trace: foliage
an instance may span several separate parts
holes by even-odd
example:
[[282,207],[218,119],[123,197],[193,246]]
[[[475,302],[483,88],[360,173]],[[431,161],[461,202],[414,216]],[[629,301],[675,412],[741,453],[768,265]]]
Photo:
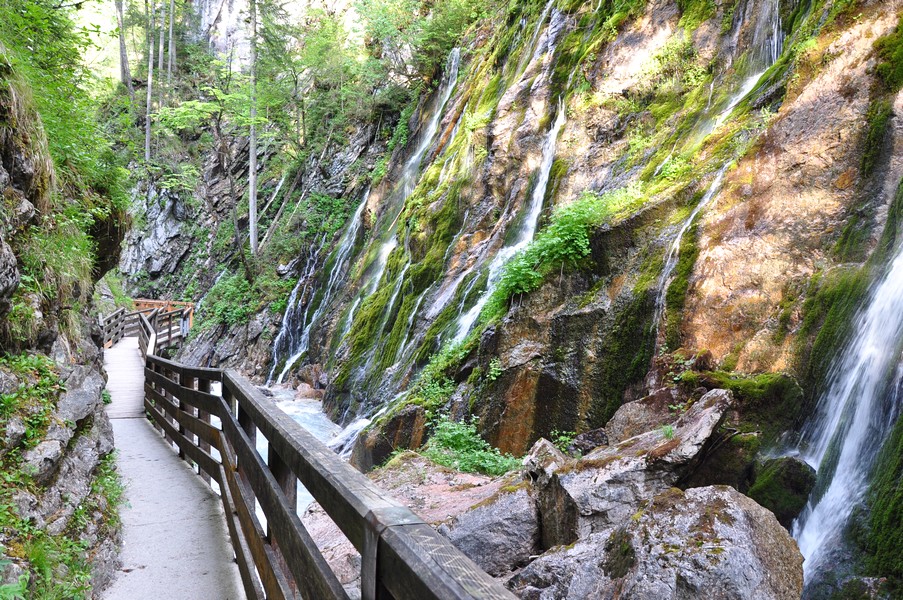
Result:
[[509,455],[503,455],[480,437],[474,422],[466,423],[452,421],[444,415],[436,424],[432,437],[422,453],[430,459],[438,464],[465,472],[478,473],[494,476],[499,476],[519,467],[521,462]]
[[694,30],[702,23],[713,17],[717,11],[717,7],[714,0],[679,0],[677,2],[682,14],[679,24],[687,30]]
[[670,424],[666,424],[661,427],[661,433],[663,437],[667,440],[673,440],[675,433],[674,426]]
[[548,226],[542,229],[526,249],[512,258],[505,266],[498,285],[484,309],[481,320],[490,321],[505,313],[509,299],[515,295],[528,293],[538,288],[546,275],[566,266],[577,266],[590,254],[590,234],[598,227],[630,214],[643,200],[642,188],[637,185],[631,185],[602,195],[586,190],[577,201],[555,209]]
[[201,306],[198,312],[198,328],[203,329],[218,325],[232,326],[247,323],[259,307],[260,301],[251,284],[240,273],[221,277],[207,294],[207,300]]
[[573,431],[566,431],[564,432],[554,429],[549,433],[551,443],[562,452],[567,453],[568,448],[575,438],[577,434]]

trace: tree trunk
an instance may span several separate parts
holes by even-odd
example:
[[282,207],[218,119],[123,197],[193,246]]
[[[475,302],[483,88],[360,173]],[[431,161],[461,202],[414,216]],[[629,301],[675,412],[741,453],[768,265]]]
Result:
[[154,35],[154,12],[155,8],[152,2],[149,6],[147,0],[145,0],[145,6],[148,13],[148,68],[147,89],[146,110],[145,133],[145,162],[149,164],[151,157],[151,123],[152,101],[153,81]]
[[[162,75],[164,64],[164,50],[166,26],[166,5],[165,0],[160,5],[161,14],[159,38],[159,51],[157,72],[162,81]],[[159,85],[159,91],[160,95],[159,100],[158,107],[162,108],[164,104],[164,100],[165,86]]]
[[117,14],[117,22],[119,31],[120,63],[121,80],[123,84],[127,89],[132,103],[134,103],[135,97],[127,51],[124,27],[124,19],[123,0],[116,0],[115,3]]
[[257,76],[257,5],[256,0],[250,0],[251,36],[250,40],[251,46],[251,62],[250,69],[251,73],[250,90],[250,122],[249,150],[250,154],[249,161],[249,225],[250,247],[252,256],[256,257],[258,252],[257,203],[257,149],[256,128],[257,106],[256,90]]
[[172,85],[172,73],[175,62],[175,45],[173,36],[175,8],[175,0],[170,0],[169,31],[168,61],[167,72],[167,87],[171,95]]

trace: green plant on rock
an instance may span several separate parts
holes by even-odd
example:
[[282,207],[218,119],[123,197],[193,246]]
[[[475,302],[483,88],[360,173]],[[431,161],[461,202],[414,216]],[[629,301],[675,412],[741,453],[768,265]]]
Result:
[[903,87],[903,17],[901,17],[894,31],[890,34],[877,40],[875,44],[875,48],[881,61],[875,70],[884,83],[892,92],[896,92]]
[[596,228],[628,215],[642,203],[644,195],[640,185],[631,185],[605,194],[586,191],[574,202],[556,209],[553,213],[549,225],[541,230],[530,245],[506,264],[497,287],[487,303],[480,318],[485,322],[493,320],[506,312],[508,302],[513,296],[528,293],[538,288],[546,276],[567,266],[576,267],[590,255],[590,235]]
[[503,455],[480,437],[474,422],[464,423],[450,420],[447,416],[443,416],[437,422],[432,436],[423,452],[429,459],[441,465],[465,472],[480,473],[493,476],[499,476],[520,467],[520,461],[509,455]]

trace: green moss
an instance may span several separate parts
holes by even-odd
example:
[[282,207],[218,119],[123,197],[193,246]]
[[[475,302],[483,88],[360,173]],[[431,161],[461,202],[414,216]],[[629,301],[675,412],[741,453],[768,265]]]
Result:
[[833,358],[847,338],[851,330],[855,312],[866,294],[870,280],[868,270],[863,268],[839,268],[814,277],[802,309],[803,319],[798,337],[803,345],[800,351],[800,372],[807,389],[812,390],[811,399],[818,396]]
[[892,33],[879,39],[875,43],[876,50],[881,61],[876,68],[876,72],[890,91],[895,93],[903,87],[903,15]]
[[[760,432],[763,444],[770,444],[776,441],[782,433],[790,429],[801,418],[803,406],[803,390],[794,377],[781,373],[767,373],[755,375],[747,375],[722,371],[715,371],[701,374],[694,385],[702,384],[711,389],[718,388],[728,389],[734,393],[741,419],[741,431]],[[681,380],[691,384],[691,379],[682,374]]]
[[679,25],[685,29],[692,31],[699,27],[699,25],[713,17],[717,11],[717,7],[714,0],[678,0],[677,3],[681,11],[681,17]]
[[756,474],[755,480],[746,494],[764,507],[772,511],[782,525],[789,528],[794,520],[806,505],[810,492],[814,486],[816,479],[814,470],[798,460],[785,457],[766,461]]
[[872,102],[867,114],[868,127],[861,164],[862,176],[868,176],[874,171],[883,148],[890,120],[893,115],[892,103],[888,100],[883,99]]
[[636,554],[632,544],[631,537],[623,527],[614,531],[607,540],[605,546],[605,557],[601,565],[606,575],[612,579],[617,579],[626,576],[629,572],[636,564]]
[[667,290],[665,299],[666,319],[666,347],[672,349],[680,347],[680,332],[681,312],[684,306],[691,276],[699,253],[697,238],[698,223],[694,222],[681,241],[679,258],[674,270],[673,279]]
[[858,214],[854,213],[848,217],[840,236],[833,246],[833,251],[840,263],[865,261],[871,234],[870,228],[867,221]]
[[[588,420],[588,430],[603,426],[623,403],[625,391],[629,385],[641,380],[647,372],[654,348],[655,276],[645,277],[647,269],[643,269],[633,290],[620,300],[611,317],[611,324],[606,330],[597,354],[599,361],[594,376],[593,401]],[[660,258],[654,257],[646,263],[660,266]]]
[[877,461],[868,498],[870,510],[870,530],[868,534],[866,548],[868,555],[866,562],[868,570],[873,574],[890,578],[898,591],[903,589],[903,555],[900,551],[903,546],[903,419],[898,418],[891,434],[885,443]]

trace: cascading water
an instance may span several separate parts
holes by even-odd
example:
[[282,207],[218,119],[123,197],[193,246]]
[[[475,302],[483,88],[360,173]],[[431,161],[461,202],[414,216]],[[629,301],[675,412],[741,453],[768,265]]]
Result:
[[[753,74],[745,78],[737,91],[727,99],[726,108],[720,110],[714,121],[708,116],[704,119],[703,124],[697,132],[705,135],[722,124],[730,115],[735,107],[751,92],[764,74],[779,58],[782,53],[784,38],[780,17],[779,0],[766,0],[762,2],[746,2],[741,17],[741,24],[753,19],[752,43],[748,53],[747,70]],[[730,163],[728,160],[720,169],[703,197],[688,217],[681,225],[677,235],[669,246],[666,254],[664,267],[658,283],[655,311],[655,322],[660,331],[668,285],[679,258],[680,246],[683,238],[697,216],[711,201],[720,189],[725,174]],[[656,172],[656,175],[674,154],[673,149],[671,154],[662,162]],[[710,99],[707,111],[712,108]]]
[[804,558],[804,574],[807,584],[825,567],[831,549],[837,547],[850,516],[863,499],[868,488],[871,470],[881,446],[892,428],[900,409],[901,350],[903,346],[903,247],[900,247],[882,279],[871,290],[865,304],[855,319],[852,338],[843,352],[835,360],[830,370],[826,390],[819,402],[815,415],[804,429],[800,446],[800,456],[818,471],[818,484],[803,512],[794,524],[793,532]]
[[[290,355],[275,382],[281,383],[298,360],[309,350],[310,334],[312,329],[318,322],[340,288],[361,222],[361,217],[369,196],[369,189],[336,249],[334,264],[319,303],[309,302],[306,307],[298,307],[298,291],[310,277],[306,275],[297,284],[291,295],[281,329],[274,343],[274,366],[269,376],[271,382],[281,356]],[[375,290],[385,270],[389,255],[397,244],[396,230],[397,222],[406,199],[413,192],[419,173],[420,164],[431,144],[441,122],[442,110],[450,97],[456,83],[460,61],[460,50],[455,48],[450,53],[445,73],[439,91],[437,104],[415,151],[404,166],[400,180],[386,200],[393,219],[382,239],[377,240],[380,245],[374,261],[365,268],[366,277],[345,321],[344,331],[350,328],[353,321],[354,311],[362,299]]]
[[[397,232],[398,220],[406,200],[415,189],[423,158],[430,147],[437,132],[446,104],[451,96],[457,80],[460,61],[460,49],[454,48],[449,55],[446,68],[431,117],[420,136],[418,145],[404,166],[400,179],[386,199],[387,210],[391,215],[391,223],[377,241],[380,245],[374,261],[366,267],[365,272],[369,272],[353,305],[356,307],[363,298],[375,291],[385,271],[389,254],[398,245]],[[346,320],[349,328],[352,321],[350,317]]]
[[566,120],[566,111],[563,103],[559,100],[556,119],[549,131],[543,144],[541,161],[538,176],[527,206],[526,214],[513,241],[499,250],[489,264],[486,289],[476,303],[466,312],[459,316],[454,341],[459,343],[467,336],[499,282],[505,264],[516,254],[523,249],[533,240],[542,210],[550,175],[556,152],[558,135]]
[[308,262],[308,272],[304,274],[292,292],[279,334],[274,342],[273,350],[274,364],[267,380],[272,380],[281,355],[290,353],[275,383],[282,383],[285,377],[294,365],[309,349],[310,333],[313,326],[318,323],[323,313],[339,289],[339,285],[342,281],[361,225],[362,217],[370,193],[368,189],[341,238],[334,255],[334,261],[324,293],[314,308],[314,302],[309,302],[305,310],[300,307],[298,301],[298,291],[303,282],[308,282],[313,275],[316,260]]
[[745,64],[745,70],[748,74],[739,85],[738,91],[731,95],[725,108],[721,110],[711,129],[720,127],[727,119],[739,103],[751,92],[768,69],[776,63],[782,52],[785,36],[782,27],[779,0],[767,0],[760,2],[746,2],[740,23],[753,19],[752,41]]
[[683,237],[689,229],[699,213],[710,203],[721,187],[728,164],[725,164],[717,173],[705,194],[681,226],[668,248],[665,259],[664,267],[659,279],[656,301],[656,323],[660,323],[663,315],[667,290],[672,274],[678,263],[680,247]]

